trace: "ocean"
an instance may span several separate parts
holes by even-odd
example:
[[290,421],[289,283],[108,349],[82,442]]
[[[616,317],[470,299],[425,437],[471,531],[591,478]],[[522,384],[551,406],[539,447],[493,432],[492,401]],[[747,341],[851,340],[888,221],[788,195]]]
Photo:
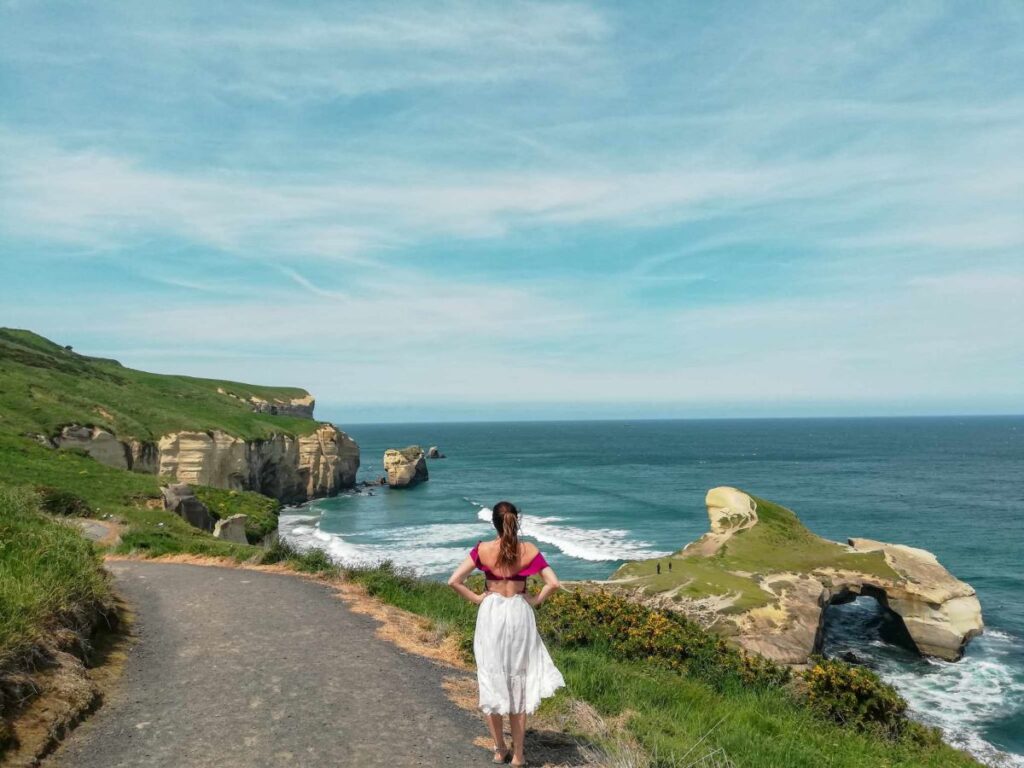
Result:
[[1024,767],[1024,417],[945,417],[937,418],[626,421],[429,424],[341,426],[362,446],[361,480],[382,476],[381,458],[386,447],[438,445],[448,458],[429,462],[430,481],[409,490],[378,488],[287,510],[280,523],[283,535],[301,546],[321,546],[342,563],[368,563],[388,559],[428,577],[444,578],[478,540],[494,535],[486,509],[502,498],[515,502],[524,513],[523,533],[538,543],[562,579],[607,578],[623,561],[673,552],[708,530],[703,496],[710,486],[732,485],[792,508],[815,533],[840,542],[853,535],[930,549],[953,574],[977,588],[987,632],[972,642],[964,659],[955,664],[923,659],[891,642],[893,626],[870,597],[828,611],[826,652],[853,651],[901,691],[920,720],[942,727],[948,739],[993,765]]

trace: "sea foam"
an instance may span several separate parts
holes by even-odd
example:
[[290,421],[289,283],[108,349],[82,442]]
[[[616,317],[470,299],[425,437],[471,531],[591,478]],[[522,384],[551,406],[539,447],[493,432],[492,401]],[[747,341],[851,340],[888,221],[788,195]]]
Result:
[[972,641],[965,656],[958,662],[919,658],[907,651],[901,651],[876,634],[884,614],[872,598],[860,597],[833,614],[826,626],[826,654],[837,655],[845,650],[852,650],[899,691],[907,701],[912,715],[917,720],[939,728],[948,742],[969,752],[987,765],[1000,768],[1024,768],[1024,756],[1003,752],[983,737],[982,733],[988,724],[1024,709],[1024,682],[1016,675],[1013,655],[1019,653],[1020,640],[1009,634],[991,629]]
[[[629,531],[609,528],[588,529],[562,524],[564,519],[554,516],[542,517],[523,514],[521,521],[521,534],[552,545],[568,557],[589,561],[610,561],[644,559],[666,556],[671,553],[653,550],[650,543],[632,538]],[[490,524],[493,512],[490,508],[482,505],[477,518]]]
[[1024,756],[1004,753],[979,735],[986,724],[1024,709],[1024,682],[1017,678],[1009,659],[1020,641],[1002,632],[990,631],[973,641],[968,653],[959,663],[928,659],[925,671],[889,662],[882,662],[879,671],[906,699],[914,716],[922,721],[940,728],[949,742],[970,752],[988,765],[1004,768],[1024,768]]
[[[394,544],[369,544],[353,541],[359,534],[343,536],[321,530],[316,521],[311,524],[308,516],[282,517],[279,522],[279,536],[300,551],[318,548],[324,550],[335,564],[350,567],[368,567],[387,561],[421,575],[435,575],[451,571],[468,553],[466,547],[440,546],[445,543],[465,537],[466,526],[422,526],[428,530],[417,537],[411,525],[404,540],[399,538],[398,529],[386,533],[393,535]],[[482,526],[474,525],[472,529],[479,531]],[[443,528],[456,529],[446,533]]]

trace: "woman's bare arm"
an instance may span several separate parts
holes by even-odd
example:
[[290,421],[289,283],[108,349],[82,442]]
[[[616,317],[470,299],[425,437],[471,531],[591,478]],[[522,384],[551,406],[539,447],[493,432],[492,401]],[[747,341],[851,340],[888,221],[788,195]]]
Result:
[[464,560],[455,570],[448,581],[448,585],[460,595],[467,600],[476,604],[480,604],[483,600],[483,596],[475,592],[466,586],[464,582],[467,577],[472,573],[476,566],[472,557],[467,556]]
[[539,593],[534,596],[527,596],[527,600],[532,606],[536,607],[542,604],[550,594],[559,588],[560,584],[558,579],[555,573],[551,567],[547,566],[539,574],[543,580],[544,584]]

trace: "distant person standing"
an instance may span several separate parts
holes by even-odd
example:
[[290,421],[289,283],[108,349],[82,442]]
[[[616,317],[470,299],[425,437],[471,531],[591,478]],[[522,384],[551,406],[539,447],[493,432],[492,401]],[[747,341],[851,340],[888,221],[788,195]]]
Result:
[[[481,710],[485,713],[494,743],[494,762],[525,766],[524,745],[527,714],[535,711],[542,699],[550,696],[565,683],[555,666],[537,630],[534,611],[559,585],[557,576],[535,545],[519,541],[519,512],[511,502],[501,501],[493,507],[492,522],[498,534],[494,540],[478,543],[453,573],[448,584],[463,597],[479,606],[474,641]],[[465,580],[477,567],[484,573],[486,586],[483,594],[478,594],[465,585]],[[526,594],[526,578],[535,574],[540,575],[545,584],[536,596]],[[505,714],[509,717],[513,748],[506,747],[503,724]]]

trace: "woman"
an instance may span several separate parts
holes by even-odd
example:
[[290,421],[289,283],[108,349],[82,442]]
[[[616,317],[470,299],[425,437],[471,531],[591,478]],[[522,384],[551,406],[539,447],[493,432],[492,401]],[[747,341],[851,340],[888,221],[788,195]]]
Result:
[[[452,575],[447,583],[463,597],[479,606],[474,641],[481,709],[486,714],[494,745],[494,762],[521,766],[526,765],[523,750],[527,714],[535,711],[542,698],[550,696],[565,683],[537,632],[534,611],[559,585],[557,577],[535,545],[519,541],[519,512],[511,502],[501,501],[493,507],[492,521],[498,533],[496,540],[478,543]],[[486,588],[482,596],[471,590],[463,582],[477,567],[484,573]],[[538,595],[526,594],[526,578],[539,572],[544,584]],[[512,739],[512,750],[506,748],[502,718],[508,714]]]

